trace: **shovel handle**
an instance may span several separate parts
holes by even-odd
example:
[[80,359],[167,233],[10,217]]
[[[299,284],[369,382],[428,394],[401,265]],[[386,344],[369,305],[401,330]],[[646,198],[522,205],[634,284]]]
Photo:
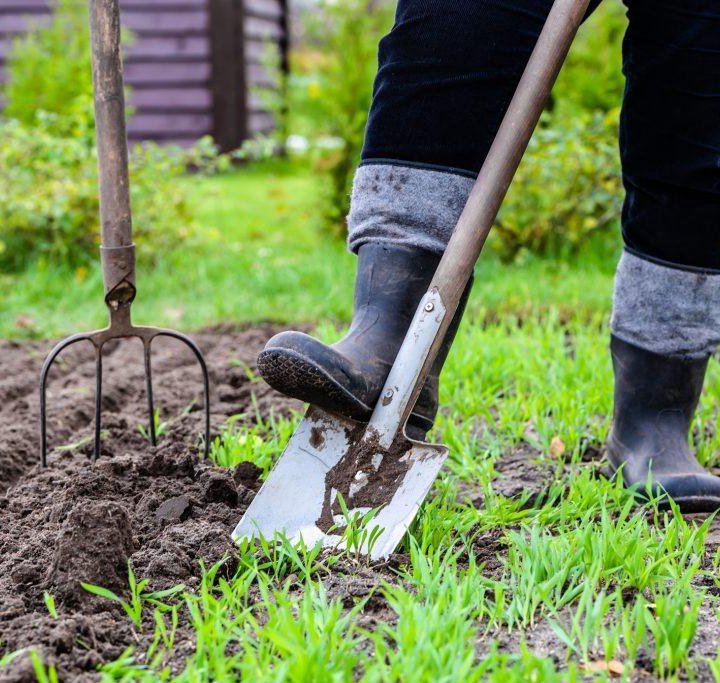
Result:
[[381,445],[389,447],[400,429],[405,424],[456,311],[463,292],[472,274],[477,260],[542,112],[547,99],[589,5],[589,0],[555,0],[538,40],[438,267],[427,294],[422,300],[370,421],[370,425],[380,436]]
[[115,305],[125,305],[134,295],[134,248],[132,242],[132,224],[129,185],[128,154],[125,113],[124,88],[120,48],[121,30],[118,0],[89,0],[96,134],[98,161],[102,242],[103,273],[107,303]]

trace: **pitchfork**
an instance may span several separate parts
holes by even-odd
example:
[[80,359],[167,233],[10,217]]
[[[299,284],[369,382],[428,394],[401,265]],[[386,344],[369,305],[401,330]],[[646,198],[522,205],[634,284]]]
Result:
[[98,158],[102,236],[101,254],[105,299],[109,312],[109,324],[107,328],[92,332],[75,334],[57,344],[44,362],[40,378],[41,424],[41,455],[43,467],[47,466],[47,435],[46,390],[48,372],[59,353],[71,345],[81,341],[90,341],[94,347],[96,367],[95,426],[93,462],[100,456],[101,440],[102,363],[103,346],[110,340],[137,337],[143,343],[150,440],[153,446],[157,445],[151,367],[151,343],[157,337],[164,336],[179,340],[190,348],[199,362],[203,377],[205,426],[204,431],[204,453],[208,456],[210,429],[209,382],[207,367],[199,348],[188,336],[174,330],[151,327],[138,327],[132,324],[130,310],[136,295],[135,276],[135,246],[132,241],[132,224],[129,191],[129,178],[123,78],[120,51],[120,20],[118,0],[89,0],[92,49],[96,134]]

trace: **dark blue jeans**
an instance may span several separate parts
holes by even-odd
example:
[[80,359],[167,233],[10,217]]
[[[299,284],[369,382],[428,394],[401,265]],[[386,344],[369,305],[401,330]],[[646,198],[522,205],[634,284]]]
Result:
[[[720,271],[720,0],[627,0],[629,23],[623,46],[623,69],[627,80],[621,119],[620,143],[626,198],[622,218],[624,240],[628,249],[645,258],[683,268]],[[552,4],[551,0],[399,0],[395,25],[380,45],[379,66],[363,152],[364,161],[381,160],[441,169],[474,176],[480,168]]]

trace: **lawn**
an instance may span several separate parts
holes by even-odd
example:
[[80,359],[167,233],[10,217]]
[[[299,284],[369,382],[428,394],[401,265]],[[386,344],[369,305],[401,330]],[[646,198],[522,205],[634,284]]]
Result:
[[[718,533],[713,520],[658,511],[652,503],[640,508],[625,490],[601,476],[601,453],[611,408],[611,371],[607,346],[614,254],[592,244],[573,259],[530,259],[505,267],[489,252],[479,263],[471,303],[442,380],[442,410],[434,433],[452,452],[433,492],[392,560],[372,566],[352,551],[328,553],[287,544],[240,547],[229,572],[222,563],[204,567],[197,581],[160,597],[148,588],[119,591],[129,610],[104,597],[94,597],[96,609],[111,609],[125,623],[126,651],[113,662],[99,661],[106,681],[231,681],[236,679],[286,681],[561,681],[596,678],[720,680],[718,645]],[[268,161],[220,176],[185,180],[203,231],[197,245],[163,255],[155,269],[138,275],[137,321],[195,330],[208,326],[269,321],[310,325],[331,340],[349,315],[353,260],[342,245],[324,236],[315,218],[318,183],[304,165]],[[47,269],[1,280],[7,293],[0,305],[0,338],[56,336],[103,323],[98,271],[81,274]],[[225,372],[246,373],[247,400],[258,412],[218,426],[211,457],[223,468],[254,460],[265,474],[300,416],[297,412],[264,413],[267,391],[253,374],[252,361],[226,361]],[[703,464],[716,466],[720,445],[716,429],[720,374],[713,360],[693,436]],[[39,680],[53,680],[52,656],[44,665],[36,654],[33,667]],[[16,664],[0,642],[0,667]],[[43,611],[75,612],[46,602]]]
[[[341,241],[323,235],[317,216],[318,181],[305,164],[269,162],[252,165],[218,177],[188,177],[176,192],[188,194],[199,224],[199,238],[167,253],[158,254],[156,268],[138,271],[138,296],[134,311],[138,323],[179,326],[189,330],[220,323],[268,320],[285,322],[344,321],[350,315],[353,259]],[[532,261],[520,266],[504,268],[494,259],[483,260],[478,269],[472,308],[479,315],[525,315],[533,311],[555,309],[564,317],[577,316],[589,318],[608,311],[614,258],[589,253],[583,263]],[[3,296],[0,302],[0,338],[46,338],[103,325],[105,315],[99,266],[74,272],[42,264],[19,276],[0,274]]]

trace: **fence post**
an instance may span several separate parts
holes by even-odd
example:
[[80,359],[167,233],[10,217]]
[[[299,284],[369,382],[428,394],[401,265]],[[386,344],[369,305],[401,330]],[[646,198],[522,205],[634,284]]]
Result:
[[212,58],[212,73],[213,133],[216,143],[223,152],[237,149],[248,136],[248,111],[244,37],[244,0],[209,0],[209,34]]

